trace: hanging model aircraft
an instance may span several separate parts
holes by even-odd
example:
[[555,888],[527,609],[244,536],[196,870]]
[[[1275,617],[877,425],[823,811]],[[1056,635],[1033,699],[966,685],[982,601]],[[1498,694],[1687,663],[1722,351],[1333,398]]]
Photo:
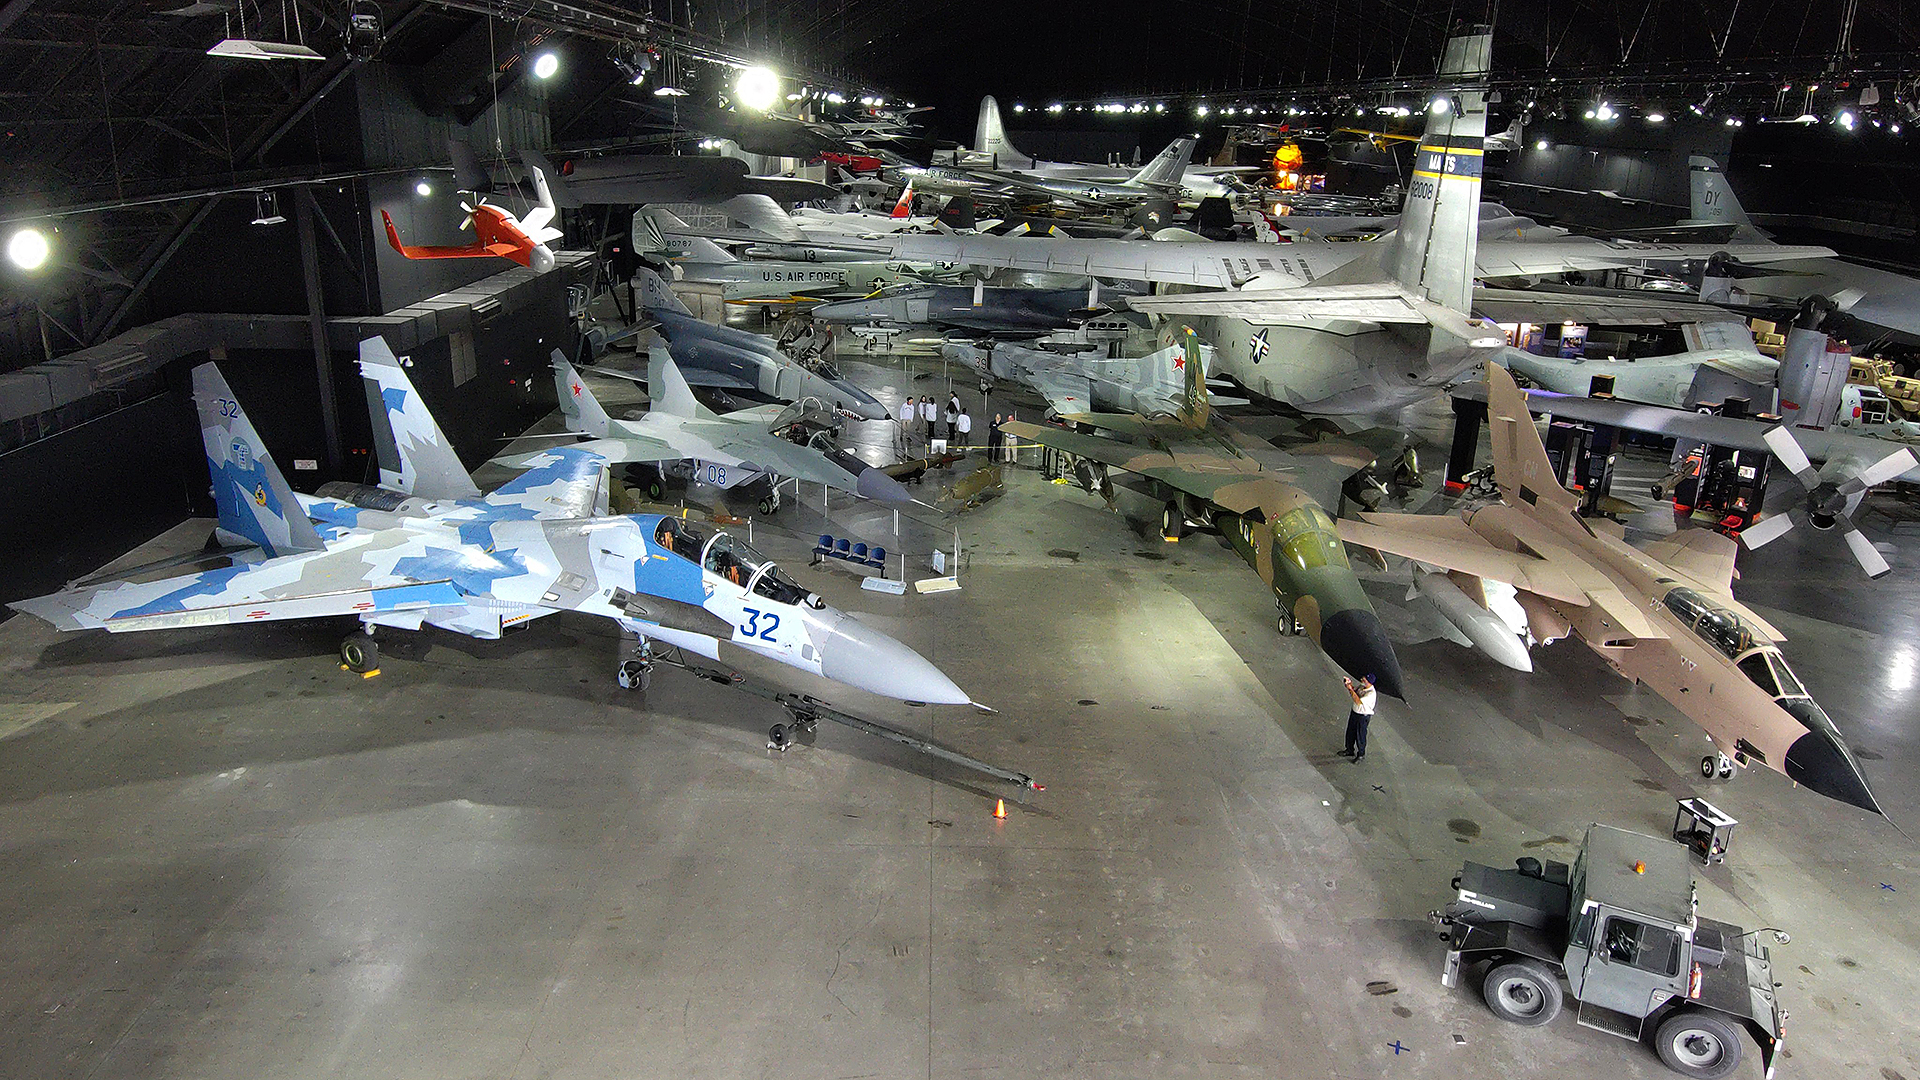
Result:
[[460,228],[472,228],[476,235],[474,244],[459,246],[403,245],[390,215],[384,208],[381,212],[390,246],[407,259],[504,258],[542,273],[552,269],[556,262],[548,243],[562,237],[563,233],[551,225],[556,214],[551,193],[541,171],[533,168],[531,175],[538,197],[538,204],[521,219],[501,208],[482,202],[476,194],[474,204],[461,203],[468,216]]
[[606,516],[605,458],[567,446],[536,455],[528,470],[490,494],[480,494],[388,347],[377,338],[362,343],[361,358],[380,469],[379,487],[332,482],[311,497],[293,493],[214,364],[195,369],[194,386],[219,514],[218,539],[247,547],[226,567],[156,580],[89,583],[11,606],[65,629],[121,632],[339,616],[357,616],[365,629],[342,642],[342,661],[363,672],[376,666],[375,627],[416,630],[429,625],[478,638],[498,638],[506,629],[566,610],[609,619],[638,640],[618,669],[621,685],[644,689],[653,667],[655,642],[717,660],[720,643],[880,695],[930,703],[964,703],[970,699],[931,663],[895,639],[827,606],[738,539],[655,515]]
[[[552,356],[560,407],[570,430],[591,436],[591,441],[572,447],[599,455],[611,464],[648,463],[657,466],[691,460],[691,477],[721,488],[735,488],[767,476],[776,480],[782,477],[822,484],[883,502],[906,504],[913,500],[905,488],[885,473],[841,451],[826,451],[798,445],[773,432],[794,423],[798,407],[761,406],[720,415],[699,406],[681,372],[664,348],[650,351],[648,411],[638,420],[626,421],[611,418],[577,372],[557,349]],[[777,493],[762,501],[762,513],[772,513],[778,506]]]
[[1628,545],[1618,524],[1578,516],[1579,496],[1560,487],[1523,395],[1504,368],[1487,365],[1489,418],[1500,503],[1467,510],[1460,517],[1376,514],[1338,522],[1339,535],[1349,543],[1454,572],[1471,586],[1481,579],[1510,585],[1526,618],[1525,634],[1542,643],[1574,633],[1620,674],[1648,686],[1704,730],[1718,751],[1702,759],[1702,775],[1730,777],[1736,766],[1763,765],[1829,798],[1880,814],[1860,767],[1833,722],[1810,697],[1787,665],[1779,647],[1783,635],[1731,596],[1735,542],[1711,530],[1688,530],[1638,548]]
[[1285,452],[1241,434],[1212,415],[1199,339],[1189,330],[1184,333],[1182,361],[1186,388],[1178,412],[1158,415],[1083,413],[1063,416],[1064,422],[1100,430],[1095,434],[1015,421],[1003,424],[1002,431],[1079,458],[1076,475],[1087,489],[1112,497],[1111,469],[1125,471],[1144,494],[1162,504],[1161,528],[1164,538],[1177,541],[1194,525],[1218,531],[1271,589],[1287,627],[1298,626],[1342,669],[1355,678],[1371,675],[1381,692],[1403,697],[1401,670],[1386,633],[1350,566],[1325,505],[1337,505],[1341,483],[1374,460],[1371,453],[1346,443],[1322,443],[1301,451]]

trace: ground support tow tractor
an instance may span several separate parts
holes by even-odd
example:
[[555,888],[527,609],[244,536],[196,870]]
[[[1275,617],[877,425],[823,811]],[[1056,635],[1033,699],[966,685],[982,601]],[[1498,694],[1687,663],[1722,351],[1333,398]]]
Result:
[[[1681,844],[1597,824],[1590,827],[1574,865],[1521,857],[1513,870],[1468,863],[1454,882],[1458,898],[1431,916],[1450,943],[1441,982],[1455,988],[1465,967],[1483,964],[1482,996],[1496,1016],[1524,1026],[1542,1026],[1556,1018],[1568,993],[1576,1000],[1578,1024],[1637,1041],[1650,1034],[1659,1059],[1677,1073],[1702,1080],[1729,1076],[1743,1057],[1742,1028],[1755,1040],[1769,1080],[1782,1042],[1786,1014],[1776,999],[1770,957],[1754,932],[1698,915],[1690,852]],[[1773,930],[1777,942],[1787,943],[1786,934]]]

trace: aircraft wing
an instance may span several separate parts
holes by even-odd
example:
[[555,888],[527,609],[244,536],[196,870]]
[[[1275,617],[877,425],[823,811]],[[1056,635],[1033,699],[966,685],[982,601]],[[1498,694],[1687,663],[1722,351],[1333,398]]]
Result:
[[1102,277],[1227,288],[1259,271],[1252,263],[1243,272],[1238,265],[1248,260],[1231,258],[1249,245],[1134,240],[928,235],[906,235],[888,238],[878,246],[902,261],[941,262]]
[[1476,274],[1484,278],[1542,276],[1573,270],[1604,270],[1657,263],[1707,259],[1722,252],[1739,262],[1759,264],[1800,259],[1832,257],[1831,249],[1821,247],[1756,244],[1664,244],[1573,239],[1524,241],[1482,241],[1477,248]]
[[1416,306],[1413,296],[1393,284],[1365,285],[1304,286],[1281,289],[1255,289],[1129,297],[1126,305],[1135,310],[1158,315],[1209,315],[1266,321],[1277,319],[1317,319],[1388,323],[1426,323],[1429,319]]
[[1248,289],[1126,297],[1127,306],[1143,313],[1166,315],[1225,316],[1258,322],[1299,321],[1423,324],[1440,327],[1479,346],[1500,343],[1498,328],[1418,297],[1396,284],[1365,285],[1309,285],[1279,289]]
[[388,552],[380,545],[336,545],[332,548],[147,582],[115,582],[69,590],[11,604],[14,609],[42,618],[60,630],[101,629],[116,632],[349,615],[465,604],[466,597],[450,579],[418,580],[378,569],[406,552]]
[[1588,606],[1592,597],[1552,561],[1525,554],[1498,549],[1472,530],[1463,519],[1452,516],[1365,514],[1362,520],[1342,518],[1335,522],[1343,540],[1355,545],[1500,582],[1570,604]]
[[1669,538],[1644,543],[1639,546],[1649,556],[1668,565],[1720,593],[1730,595],[1734,577],[1737,545],[1733,540],[1713,530],[1698,528],[1678,530]]
[[1510,290],[1481,288],[1474,291],[1473,308],[1477,314],[1500,323],[1526,322],[1558,323],[1570,320],[1584,325],[1680,325],[1696,323],[1744,321],[1740,314],[1714,305],[1653,294],[1639,295],[1564,293],[1546,290]]
[[1085,413],[1092,405],[1091,381],[1088,377],[1051,367],[1035,367],[1024,372],[1021,380],[1041,395],[1058,415]]
[[1208,500],[1234,513],[1245,513],[1268,506],[1271,486],[1283,483],[1280,475],[1263,473],[1256,461],[1226,454],[1212,455],[1203,451],[1180,453],[1050,426],[1010,420],[1001,429],[1021,439],[1157,480],[1185,493]]
[[545,450],[527,460],[527,470],[485,496],[483,501],[494,507],[516,507],[531,512],[531,520],[543,520],[592,517],[603,502],[606,492],[605,471],[609,460],[598,453],[576,446],[562,446]]
[[[1773,425],[1750,419],[1737,419],[1622,401],[1562,395],[1540,390],[1527,391],[1528,407],[1535,412],[1670,437],[1687,439],[1725,448],[1770,452],[1763,438]],[[1812,461],[1825,464],[1840,458],[1862,467],[1882,459],[1905,445],[1899,442],[1843,432],[1796,429],[1793,436]],[[1476,383],[1454,388],[1454,395],[1485,400],[1485,385]],[[1920,484],[1920,464],[1891,479]]]

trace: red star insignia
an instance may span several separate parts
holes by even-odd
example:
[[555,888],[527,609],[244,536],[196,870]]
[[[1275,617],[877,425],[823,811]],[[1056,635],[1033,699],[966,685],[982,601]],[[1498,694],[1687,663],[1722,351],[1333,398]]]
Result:
[[577,397],[582,393],[582,385],[576,380],[571,387],[572,394]]
[[1173,365],[1176,370],[1180,370],[1184,368],[1185,359],[1183,354],[1181,355],[1177,355],[1173,360]]

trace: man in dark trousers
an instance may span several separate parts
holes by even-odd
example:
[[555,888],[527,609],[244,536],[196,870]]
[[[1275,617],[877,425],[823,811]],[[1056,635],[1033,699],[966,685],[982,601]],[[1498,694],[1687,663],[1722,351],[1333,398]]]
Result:
[[1346,733],[1345,747],[1339,752],[1340,756],[1350,757],[1355,762],[1363,760],[1366,752],[1368,728],[1376,706],[1377,696],[1374,684],[1375,676],[1369,672],[1357,686],[1351,679],[1342,679],[1352,701]]

